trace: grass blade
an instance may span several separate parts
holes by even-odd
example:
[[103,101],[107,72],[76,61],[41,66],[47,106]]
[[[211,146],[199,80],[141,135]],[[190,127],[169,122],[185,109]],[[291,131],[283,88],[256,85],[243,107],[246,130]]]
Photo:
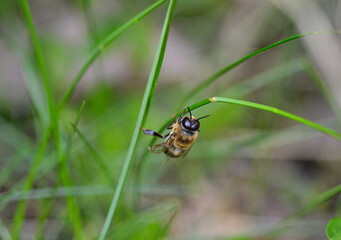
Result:
[[11,238],[10,234],[8,230],[3,222],[1,218],[0,219],[0,235],[1,239],[6,240],[10,240]]
[[[43,158],[45,150],[48,144],[49,140],[50,133],[50,129],[48,128],[45,132],[42,139],[40,143],[35,157],[31,165],[30,170],[27,177],[26,178],[24,187],[23,191],[27,191],[31,189],[33,185],[34,179],[38,171],[38,168]],[[27,204],[27,200],[22,200],[24,201],[19,202],[13,219],[12,234],[13,239],[19,239],[22,223],[24,216]]]
[[114,31],[110,34],[100,43],[95,48],[90,56],[72,81],[69,87],[63,97],[59,105],[59,109],[61,109],[65,106],[76,86],[90,66],[94,62],[104,49],[105,48],[127,29],[136,23],[155,9],[167,0],[160,0],[147,8],[131,19],[126,23],[119,28]]
[[[311,121],[290,113],[284,111],[273,107],[257,103],[240,100],[230,98],[218,97],[213,97],[211,98],[205,99],[194,104],[189,106],[191,110],[198,108],[213,102],[228,103],[232,104],[245,106],[255,108],[266,111],[274,113],[296,121],[318,130],[322,132],[339,140],[341,140],[341,134],[331,129],[315,123]],[[175,118],[171,118],[161,127],[159,132],[162,132],[174,119]],[[181,115],[183,112],[183,110],[174,115],[178,116],[177,117]]]
[[[59,156],[58,160],[60,179],[61,179],[63,184],[67,187],[71,187],[72,186],[72,182],[71,175],[67,167],[67,166],[66,162],[70,154],[71,150],[72,143],[72,139],[74,135],[74,131],[73,129],[67,140],[65,149],[63,153]],[[67,206],[68,212],[68,216],[69,214],[71,224],[73,224],[74,230],[74,235],[75,239],[83,239],[82,232],[82,228],[80,212],[78,205],[75,198],[71,195],[66,197]],[[81,113],[85,105],[85,104],[84,100],[78,112],[74,125],[76,127],[78,123],[81,115]]]
[[285,230],[292,226],[295,220],[301,218],[318,207],[324,203],[328,201],[333,197],[341,193],[341,185],[332,188],[326,191],[319,195],[301,208],[291,215],[290,215],[285,218],[272,229],[269,231],[264,235],[265,239],[273,239],[280,234]]
[[337,101],[333,95],[329,90],[327,85],[323,78],[318,71],[314,68],[312,63],[307,59],[302,60],[302,65],[304,65],[304,70],[306,73],[310,78],[314,84],[324,97],[329,104],[336,115],[338,119],[339,123],[341,123],[341,109]]
[[201,91],[207,87],[216,80],[223,75],[234,68],[238,66],[242,63],[249,59],[262,53],[266,51],[281,45],[306,36],[313,35],[331,33],[338,33],[338,31],[331,31],[329,32],[312,32],[296,35],[279,41],[257,50],[239,59],[225,67],[221,69],[203,81],[198,86],[193,89],[187,94],[186,93],[185,97],[179,102],[182,103],[198,94]]
[[113,199],[106,217],[104,225],[100,234],[99,239],[102,240],[105,238],[115,212],[126,178],[128,172],[130,167],[135,149],[140,133],[140,126],[144,124],[149,108],[151,102],[154,95],[155,89],[161,68],[166,47],[169,32],[172,19],[173,12],[175,7],[176,0],[171,0],[169,4],[162,31],[159,43],[151,70],[148,80],[137,121],[133,135],[130,144],[128,151],[119,179],[115,192]]
[[30,9],[28,4],[26,0],[21,0],[21,3],[25,17],[26,23],[28,27],[31,37],[33,46],[38,67],[39,70],[42,78],[44,90],[46,95],[48,105],[50,121],[54,133],[58,132],[57,116],[57,112],[55,111],[55,107],[53,99],[52,92],[47,72],[46,61],[44,60],[42,52],[37,33],[35,29]]
[[313,199],[308,203],[291,215],[287,216],[271,229],[263,233],[254,235],[244,236],[228,237],[223,239],[229,240],[242,239],[261,239],[266,240],[277,239],[280,234],[284,231],[292,226],[297,219],[304,217],[304,216],[332,198],[336,196],[341,193],[341,185],[332,188],[322,193]]
[[301,64],[304,59],[299,57],[298,59],[282,64],[271,69],[256,75],[248,79],[238,83],[230,87],[226,90],[224,90],[220,93],[217,94],[221,95],[228,96],[232,98],[241,98],[256,90],[271,84],[276,81],[279,81],[304,69],[304,68]]
[[293,114],[287,112],[273,107],[261,104],[246,101],[228,98],[220,97],[212,97],[214,98],[210,98],[212,102],[216,102],[227,103],[245,106],[255,108],[266,111],[274,113],[285,117],[304,124],[315,129],[320,131],[328,135],[333,137],[338,140],[341,140],[341,134],[331,129],[315,123],[311,121]]
[[[300,64],[302,60],[301,58],[288,63],[286,63],[265,72],[257,75],[247,80],[235,85],[231,87],[227,90],[222,91],[222,95],[226,95],[231,96],[234,98],[238,98],[243,97],[251,92],[255,91],[260,88],[275,81],[278,81],[285,77],[297,72],[304,68]],[[141,175],[141,171],[139,170],[143,168],[144,160],[149,152],[146,148],[137,164],[138,165],[135,172],[138,179]],[[168,126],[170,122],[169,121],[160,128],[158,132],[162,132]],[[152,146],[156,140],[156,138],[152,138],[148,146]]]
[[[43,138],[41,144],[40,144],[35,158],[32,164],[25,182],[24,190],[28,190],[32,188],[35,176],[37,172],[45,150],[48,144],[48,140],[50,135],[50,130],[52,131],[55,142],[55,147],[58,154],[60,149],[60,136],[58,124],[58,113],[55,108],[50,82],[48,77],[48,73],[46,65],[46,61],[44,60],[39,40],[34,24],[29,5],[28,6],[27,0],[21,0],[20,2],[28,29],[30,34],[37,65],[40,73],[43,84],[43,89],[46,96],[48,108],[50,126],[45,129]],[[23,201],[19,203],[14,217],[12,230],[14,239],[18,239],[20,236],[22,222],[25,212],[27,204],[27,201]]]
[[[0,193],[0,210],[2,210],[4,205],[15,202],[25,200],[36,200],[56,198],[64,198],[68,196],[76,196],[78,197],[102,195],[108,195],[114,193],[113,189],[111,185],[80,185],[76,186],[67,187],[47,188],[40,188],[32,189],[29,191],[20,191],[12,190],[7,193]],[[139,188],[145,193],[150,195],[165,196],[182,196],[196,193],[195,189],[190,188],[190,187],[174,185],[158,185],[148,184],[146,185],[139,185]],[[137,187],[133,185],[127,185],[125,190],[133,190]]]
[[89,142],[81,131],[75,125],[71,123],[75,132],[77,132],[78,135],[81,140],[89,151],[92,156],[98,165],[102,170],[103,171],[108,182],[112,187],[114,183],[115,182],[111,175],[109,171],[110,168],[106,165],[102,158],[97,152],[94,148]]

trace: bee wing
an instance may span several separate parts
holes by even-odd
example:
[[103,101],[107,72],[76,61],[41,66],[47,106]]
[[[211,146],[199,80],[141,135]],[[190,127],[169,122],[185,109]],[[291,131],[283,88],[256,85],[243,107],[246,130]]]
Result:
[[168,162],[170,158],[169,156],[165,156],[163,163],[163,165],[166,165]]
[[165,152],[165,151],[167,148],[167,147],[166,143],[160,143],[162,144],[153,145],[155,146],[148,147],[149,152],[159,154]]
[[187,149],[181,157],[181,159],[186,157],[187,155],[190,151],[193,145],[191,147]]
[[191,146],[190,148],[186,150],[183,154],[183,155],[178,158],[176,158],[176,162],[175,162],[177,165],[181,163],[182,163],[183,160],[187,155],[191,149]]

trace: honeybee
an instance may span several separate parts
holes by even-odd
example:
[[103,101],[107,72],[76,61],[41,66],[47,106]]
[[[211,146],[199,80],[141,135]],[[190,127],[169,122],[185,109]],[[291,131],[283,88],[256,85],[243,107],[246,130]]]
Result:
[[[209,115],[196,119],[191,113],[190,108],[186,107],[184,112],[178,118],[173,114],[174,120],[166,129],[171,129],[171,132],[163,136],[159,133],[155,131],[148,129],[141,128],[144,134],[164,139],[167,139],[163,143],[148,147],[149,152],[158,154],[163,153],[168,157],[173,158],[181,158],[185,157],[191,148],[196,139],[197,139],[200,127],[200,123],[199,120],[208,117]],[[190,115],[189,117],[183,117],[187,112],[187,108]]]

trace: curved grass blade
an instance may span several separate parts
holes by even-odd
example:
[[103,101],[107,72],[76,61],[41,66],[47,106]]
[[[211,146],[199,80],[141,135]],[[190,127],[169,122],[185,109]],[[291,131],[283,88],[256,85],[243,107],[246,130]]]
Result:
[[[35,176],[38,171],[39,166],[45,150],[48,144],[48,140],[50,135],[50,129],[53,135],[55,147],[57,154],[59,157],[60,149],[60,135],[58,123],[58,111],[56,111],[56,107],[53,98],[52,91],[47,71],[46,62],[43,57],[42,51],[37,33],[34,24],[30,9],[27,0],[22,0],[20,1],[27,26],[29,30],[37,65],[40,73],[43,84],[43,89],[45,93],[48,105],[49,119],[49,126],[45,128],[44,133],[43,139],[39,146],[35,159],[33,161],[26,180],[24,188],[26,191],[32,188]],[[20,236],[22,222],[25,212],[27,204],[26,200],[19,203],[14,217],[12,229],[13,233],[13,238],[17,240]]]
[[1,239],[6,240],[10,240],[11,238],[10,234],[8,230],[3,222],[1,218],[0,219],[0,235]]
[[102,240],[105,238],[115,212],[117,205],[119,199],[131,164],[133,160],[132,159],[137,143],[140,133],[140,126],[143,125],[148,113],[149,107],[151,102],[154,95],[155,89],[160,72],[164,56],[169,32],[176,1],[177,0],[170,0],[161,35],[159,43],[151,70],[148,80],[137,121],[127,154],[119,179],[115,192],[113,199],[106,217],[104,225],[100,234],[99,239]]
[[229,88],[218,93],[220,95],[228,96],[232,98],[241,98],[257,90],[273,83],[273,82],[280,81],[285,78],[294,74],[302,70],[305,70],[304,66],[300,63],[306,58],[300,58],[284,63],[271,69],[251,77],[230,87]]
[[[284,111],[273,107],[256,103],[240,100],[230,98],[218,97],[213,97],[211,98],[205,99],[194,104],[189,106],[190,109],[193,110],[208,104],[212,102],[218,102],[234,104],[239,105],[246,106],[259,109],[266,111],[272,112],[302,123],[318,130],[339,140],[341,140],[341,134],[331,129],[315,123],[306,119],[302,118],[298,116]],[[159,130],[159,132],[162,132],[174,119],[175,118],[170,118]],[[174,115],[178,117],[180,116],[183,111],[183,110]],[[154,144],[155,138],[153,138],[153,139],[150,144],[150,145]]]
[[324,203],[325,203],[334,197],[341,193],[341,185],[332,188],[326,191],[314,198],[308,203],[291,215],[287,216],[282,220],[274,227],[264,233],[254,235],[235,237],[230,237],[224,238],[225,240],[242,239],[261,239],[266,240],[277,239],[282,233],[293,225],[296,220],[303,217]]
[[41,88],[40,81],[38,74],[34,71],[35,67],[33,62],[32,62],[30,57],[23,47],[13,38],[0,32],[0,36],[5,40],[8,47],[17,57],[19,66],[21,73],[23,79],[25,84],[26,90],[30,98],[31,103],[34,108],[43,129],[47,127],[49,123],[49,112],[46,103],[44,94]]
[[[117,224],[116,228],[112,234],[108,235],[108,239],[165,239],[161,237],[163,233],[161,226],[165,224],[160,223],[166,221],[163,219],[168,218],[165,228],[167,227],[178,211],[180,209],[179,202],[175,200],[168,200],[170,201],[160,203],[160,204],[149,209],[145,210],[127,221],[121,222]],[[150,224],[156,223],[157,221],[160,225],[160,229],[157,229],[158,233],[152,234],[153,236],[144,234],[144,229]]]
[[[40,143],[34,159],[31,165],[30,170],[27,177],[26,178],[23,190],[25,191],[29,191],[32,187],[33,185],[34,179],[38,171],[39,166],[43,158],[45,150],[48,144],[49,140],[50,132],[50,128],[49,128],[45,130],[43,137]],[[24,200],[20,201],[17,207],[16,211],[14,215],[12,229],[12,235],[13,239],[19,239],[21,230],[22,223],[24,216],[27,204],[27,200]]]
[[81,68],[75,77],[72,81],[69,87],[63,97],[59,105],[59,109],[61,109],[65,106],[76,86],[90,66],[94,62],[104,49],[119,36],[126,30],[147,15],[167,0],[160,0],[150,6],[131,19],[130,20],[107,36],[102,42],[97,45],[90,56],[85,63]]
[[[73,130],[69,136],[66,143],[65,149],[60,155],[58,158],[58,162],[60,179],[61,179],[64,186],[69,187],[73,185],[72,182],[71,175],[67,167],[67,162],[66,162],[70,154],[72,145],[72,141],[75,131]],[[66,200],[69,218],[70,218],[70,222],[74,228],[74,235],[75,239],[83,239],[81,217],[79,208],[76,200],[72,195],[66,197]],[[84,100],[77,114],[76,119],[74,124],[76,127],[78,123],[81,115],[81,113],[85,105],[85,104]]]
[[268,239],[273,239],[287,229],[291,227],[295,220],[301,218],[335,196],[341,193],[341,185],[332,188],[326,191],[319,195],[301,208],[291,215],[290,215],[285,218],[276,226],[265,234],[263,235]]
[[[313,32],[302,34],[297,35],[284,39],[260,49],[253,52],[232,63],[221,69],[206,79],[200,84],[189,92],[179,103],[182,104],[187,100],[193,97],[199,93],[200,91],[204,89],[220,77],[229,71],[238,66],[242,63],[251,58],[273,48],[288,42],[301,38],[305,36],[312,35],[327,33],[338,33],[341,31],[333,31],[329,32]],[[159,130],[159,132],[162,132],[168,124],[164,124]],[[153,138],[150,143],[149,146],[153,145],[156,140],[157,139]],[[145,151],[142,158],[143,159],[148,152],[149,151]],[[169,121],[166,123],[170,123]]]
[[311,121],[293,114],[284,111],[273,107],[261,104],[246,101],[228,98],[220,97],[212,97],[214,98],[210,98],[212,102],[216,102],[227,103],[245,106],[255,108],[266,111],[274,113],[285,117],[304,124],[315,129],[320,131],[328,135],[333,137],[338,140],[341,140],[341,134],[331,129],[315,123]]
[[[68,196],[81,197],[87,196],[108,195],[113,194],[114,190],[113,191],[112,185],[78,185],[76,186],[67,187],[47,188],[39,188],[33,189],[29,191],[20,191],[12,190],[6,193],[0,193],[0,210],[2,210],[4,205],[11,203],[20,201],[25,200],[36,200],[56,198],[64,198]],[[164,196],[181,196],[188,195],[196,193],[195,189],[189,187],[174,185],[159,185],[148,184],[144,185],[139,185],[143,192],[149,195]],[[132,185],[127,185],[125,190],[128,191],[134,190],[136,186]]]
[[327,85],[323,78],[320,74],[314,67],[312,63],[307,58],[302,60],[302,65],[304,66],[304,70],[305,72],[310,78],[314,84],[324,97],[331,107],[337,117],[338,120],[340,124],[341,122],[341,109],[337,101],[333,95],[329,90]]
[[218,71],[211,76],[206,79],[187,94],[186,93],[185,97],[179,102],[182,103],[198,94],[201,91],[207,87],[216,80],[223,75],[234,68],[238,66],[242,63],[249,59],[262,53],[273,48],[294,40],[299,39],[306,36],[313,35],[331,33],[339,33],[339,31],[331,31],[327,32],[312,32],[296,35],[279,41],[257,50],[239,59]]
[[[194,104],[189,106],[190,110],[193,110],[213,102],[228,103],[232,104],[245,106],[262,110],[274,113],[285,117],[304,124],[308,126],[324,133],[336,139],[341,141],[341,134],[338,132],[332,129],[323,126],[306,119],[290,113],[277,108],[266,105],[261,104],[252,102],[229,98],[221,97],[214,97],[206,99],[205,99]],[[163,130],[175,119],[173,118],[172,118],[167,121],[167,123],[162,126],[162,130]],[[180,116],[183,111],[182,111],[178,113],[177,112],[176,116]]]
[[[283,64],[270,70],[263,73],[257,75],[241,83],[231,87],[226,91],[221,92],[224,95],[230,95],[234,98],[239,98],[244,96],[274,81],[277,81],[300,70],[305,68],[299,63],[303,60],[299,58],[299,59],[292,61],[293,62]],[[144,160],[147,156],[148,152],[147,148],[146,148],[137,164],[137,167],[135,173],[137,178],[139,178],[141,174],[140,169],[143,168]],[[170,122],[168,122],[160,128],[158,132],[163,132],[166,126],[168,126]],[[155,142],[157,138],[152,138],[148,146],[152,146]],[[251,87],[248,85],[252,85]]]
[[77,126],[72,123],[71,124],[75,132],[77,132],[78,135],[81,140],[86,147],[87,148],[94,159],[95,161],[104,173],[105,176],[109,184],[113,187],[114,187],[114,183],[115,181],[111,175],[109,171],[110,168],[107,166],[102,158],[97,152],[95,149],[89,142],[84,135],[77,127]]
[[42,78],[44,88],[47,99],[50,119],[51,124],[52,128],[57,128],[57,115],[55,109],[54,101],[53,100],[52,91],[48,77],[47,70],[45,63],[46,62],[43,58],[42,52],[37,33],[34,24],[29,6],[26,0],[21,0],[21,3],[25,17],[26,22],[31,36],[33,46],[36,59],[38,67],[39,70]]

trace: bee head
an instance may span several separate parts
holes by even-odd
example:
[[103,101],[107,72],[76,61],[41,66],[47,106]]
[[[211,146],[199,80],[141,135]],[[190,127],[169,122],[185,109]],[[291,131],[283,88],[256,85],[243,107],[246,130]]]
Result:
[[[204,116],[197,119],[193,116],[192,115],[189,107],[188,106],[185,110],[185,111],[178,119],[178,123],[182,122],[181,123],[182,127],[187,130],[192,131],[199,131],[200,125],[200,124],[199,120],[207,117],[211,115],[208,115]],[[187,109],[191,117],[187,117],[183,118],[182,117],[185,113],[186,115]]]
[[192,116],[190,117],[192,118],[186,117],[182,120],[182,125],[186,130],[193,131],[198,131],[200,127],[200,123],[199,120]]

